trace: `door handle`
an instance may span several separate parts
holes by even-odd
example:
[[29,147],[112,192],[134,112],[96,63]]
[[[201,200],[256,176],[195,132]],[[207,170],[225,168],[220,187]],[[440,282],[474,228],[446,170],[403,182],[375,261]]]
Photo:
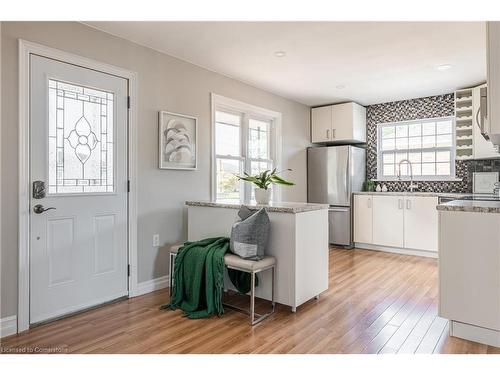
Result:
[[398,199],[398,207],[399,209],[403,209],[404,208],[403,201],[402,199]]
[[54,207],[52,207],[44,208],[43,205],[39,204],[38,204],[33,207],[33,210],[36,214],[40,214],[46,211],[53,210],[57,209]]

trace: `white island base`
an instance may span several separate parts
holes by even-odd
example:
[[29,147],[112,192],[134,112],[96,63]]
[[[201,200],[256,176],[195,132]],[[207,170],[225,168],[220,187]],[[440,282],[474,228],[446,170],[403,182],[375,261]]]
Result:
[[440,235],[439,244],[439,315],[450,320],[450,335],[492,346],[500,347],[500,202],[462,201],[454,201],[438,206]]
[[[297,307],[328,289],[328,206],[299,203],[277,203],[267,207],[271,225],[270,235],[266,254],[276,257],[276,268],[275,301],[279,303],[290,307],[294,313]],[[237,213],[240,205],[230,205],[222,203],[206,202],[185,202],[188,206],[188,241],[196,241],[206,238],[222,236],[229,237],[232,225],[237,220]],[[260,281],[256,291],[256,296],[271,301],[271,273],[264,272],[259,275]],[[233,289],[230,281],[226,280],[226,288]],[[244,205],[251,208],[260,208],[261,206]]]

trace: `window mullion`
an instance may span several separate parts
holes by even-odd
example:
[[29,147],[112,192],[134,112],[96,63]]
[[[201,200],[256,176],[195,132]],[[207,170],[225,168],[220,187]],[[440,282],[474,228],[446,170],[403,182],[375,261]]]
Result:
[[[250,174],[251,172],[251,162],[249,156],[249,117],[247,113],[242,113],[241,132],[240,134],[241,138],[241,155],[243,159],[243,171]],[[249,202],[251,197],[251,183],[247,182],[243,182],[243,193],[241,197],[244,202]]]

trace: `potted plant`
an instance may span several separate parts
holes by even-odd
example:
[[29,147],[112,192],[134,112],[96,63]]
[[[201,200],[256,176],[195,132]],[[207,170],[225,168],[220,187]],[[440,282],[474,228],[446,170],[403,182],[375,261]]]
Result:
[[375,191],[376,184],[375,182],[371,180],[368,180],[364,182],[363,190],[368,192],[372,192]]
[[[255,192],[255,199],[258,204],[269,204],[270,199],[271,195],[271,190],[270,188],[271,184],[276,184],[290,186],[296,185],[294,183],[286,180],[277,175],[283,171],[277,172],[275,167],[273,170],[267,170],[256,175],[250,175],[245,172],[244,176],[240,176],[236,175],[237,178],[244,181],[250,182],[256,185]],[[291,171],[291,169],[287,169],[285,170]]]

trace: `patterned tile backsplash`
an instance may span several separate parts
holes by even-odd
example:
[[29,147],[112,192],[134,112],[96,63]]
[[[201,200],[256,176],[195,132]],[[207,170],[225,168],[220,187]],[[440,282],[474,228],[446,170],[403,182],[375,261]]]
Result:
[[[391,122],[438,117],[454,116],[454,93],[442,95],[392,102],[377,104],[366,107],[367,113],[367,179],[377,179],[377,124]],[[468,193],[472,192],[472,172],[485,172],[496,171],[500,172],[500,159],[486,159],[488,160],[456,161],[456,177],[462,179],[462,181],[420,181],[416,182],[419,191],[447,192],[460,193]],[[409,182],[389,181],[384,182],[389,191],[401,191],[407,189]]]

